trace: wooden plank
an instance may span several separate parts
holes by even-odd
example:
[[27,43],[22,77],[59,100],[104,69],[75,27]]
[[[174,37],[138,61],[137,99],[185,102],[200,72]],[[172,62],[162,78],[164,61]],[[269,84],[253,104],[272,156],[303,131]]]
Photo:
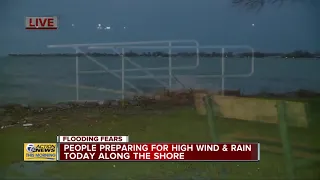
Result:
[[[278,123],[277,110],[276,106],[277,100],[262,99],[256,98],[251,98],[228,96],[222,96],[216,95],[212,97],[215,104],[221,117],[242,120],[253,121],[257,121],[267,123]],[[308,127],[307,114],[305,108],[305,104],[301,102],[287,102],[287,111],[288,125],[292,126],[301,127]]]
[[[229,137],[235,140],[243,142],[243,141],[248,142],[259,142],[262,144],[272,145],[277,146],[282,146],[282,143],[280,138],[265,137],[253,136],[248,134],[242,133],[233,133],[229,135]],[[299,149],[307,151],[319,153],[320,155],[320,149],[319,147],[315,147],[310,144],[304,143],[299,143],[296,142],[292,143],[292,148],[295,149]]]
[[[247,136],[241,133],[231,133],[226,135],[222,136],[222,140],[223,140],[227,142],[244,142],[242,141],[250,142],[260,142],[260,150],[261,152],[265,152],[282,155],[283,154],[283,150],[281,146],[281,141],[279,139],[271,138],[259,138],[264,140],[259,140],[257,141],[256,138],[246,137]],[[320,159],[320,154],[314,151],[319,151],[319,149],[315,149],[311,148],[312,152],[308,152],[303,150],[293,150],[293,156],[297,158]],[[311,147],[306,144],[299,143],[298,145],[297,143],[293,144],[294,147],[298,147],[302,149],[311,149],[309,148]],[[266,141],[267,140],[278,143],[280,146],[270,145],[263,143],[262,142],[262,141]]]

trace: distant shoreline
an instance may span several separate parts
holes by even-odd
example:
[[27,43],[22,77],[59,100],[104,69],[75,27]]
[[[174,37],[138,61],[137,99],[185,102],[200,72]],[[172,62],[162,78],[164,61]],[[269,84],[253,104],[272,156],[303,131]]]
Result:
[[[86,56],[86,55],[94,57],[115,57],[123,55],[121,54],[99,53],[93,52],[95,53],[78,53],[80,54],[72,53],[49,53],[27,54],[8,54],[8,56],[13,57],[67,57]],[[320,54],[313,54],[307,51],[303,51],[299,50],[298,51],[294,51],[290,53],[269,53],[255,52],[254,55],[255,58],[265,58],[269,57],[278,58],[320,58]],[[159,52],[150,52],[136,53],[131,51],[131,52],[124,53],[126,57],[169,57],[169,53]],[[231,52],[227,52],[223,55],[228,58],[251,58],[252,56],[252,52],[237,53]],[[198,55],[194,52],[193,53],[187,52],[183,52],[185,53],[175,53],[171,54],[171,57],[194,57]],[[205,52],[199,52],[199,56],[202,57],[222,57],[222,54],[220,53],[213,52],[209,53]]]
[[[298,90],[285,92],[283,93],[270,93],[264,92],[248,94],[242,94],[241,90],[225,90],[224,93],[225,96],[242,97],[259,98],[282,99],[291,100],[304,99],[309,99],[313,98],[316,99],[316,100],[320,98],[320,92],[301,89]],[[154,93],[148,95],[144,94],[146,95],[137,96],[143,99],[148,99],[151,97],[155,97],[158,95],[170,94],[173,95],[183,95],[182,98],[187,94],[193,95],[196,92],[205,92],[210,93],[210,91],[207,91],[203,89],[201,90],[196,90],[188,89],[182,90],[168,91],[164,89],[161,89],[164,91],[154,91]],[[116,99],[102,99],[98,100],[81,100],[77,101],[73,100],[69,101],[63,101],[49,102],[48,100],[47,104],[42,106],[43,107],[51,107],[47,105],[58,105],[65,104],[76,103],[88,104],[88,105],[97,103],[98,102],[114,102],[118,100]],[[1,114],[1,109],[17,109],[14,107],[32,107],[32,104],[28,103],[25,104],[21,103],[1,103],[0,101],[0,112]],[[139,101],[139,99],[130,98],[125,100],[131,101],[135,100]],[[221,91],[218,91],[217,94],[221,94]]]

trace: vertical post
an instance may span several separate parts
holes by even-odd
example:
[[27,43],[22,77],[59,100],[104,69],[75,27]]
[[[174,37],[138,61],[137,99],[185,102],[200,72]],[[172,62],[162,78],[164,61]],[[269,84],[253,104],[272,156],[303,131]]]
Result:
[[125,78],[125,51],[123,47],[122,49],[122,75],[121,80],[122,92],[121,90],[122,96],[122,103],[124,103],[124,98],[125,84],[124,86]]
[[172,58],[171,53],[172,55],[172,49],[171,48],[172,44],[173,43],[169,42],[169,49],[168,53],[169,59],[169,89],[171,92],[172,88]]
[[222,48],[222,52],[221,53],[222,55],[221,59],[222,57],[221,62],[221,95],[224,96],[225,86],[225,76],[224,78],[225,70],[225,54],[224,56],[225,52],[225,48]]
[[286,115],[286,103],[283,101],[279,101],[281,102],[277,102],[277,106],[279,125],[280,135],[282,140],[283,152],[283,153],[285,157],[285,164],[286,168],[287,178],[291,180],[295,178],[294,169],[293,159],[292,155],[292,151],[290,141],[288,134],[288,129]]
[[211,96],[212,95],[208,95],[204,97],[204,100],[207,113],[208,123],[211,137],[213,142],[219,142],[219,138],[216,126],[216,117],[214,113],[215,111],[215,107],[214,107],[212,102],[213,100]]
[[199,48],[199,44],[197,42],[196,44],[197,48],[196,49],[196,58],[197,60],[196,67],[198,67],[200,59],[199,54],[199,50],[200,52]]
[[76,49],[76,68],[75,66],[76,70],[76,99],[78,102],[79,98],[79,51],[80,50]]
[[304,107],[307,117],[307,122],[308,124],[313,122],[313,118],[311,113],[310,104],[311,103],[305,103]]

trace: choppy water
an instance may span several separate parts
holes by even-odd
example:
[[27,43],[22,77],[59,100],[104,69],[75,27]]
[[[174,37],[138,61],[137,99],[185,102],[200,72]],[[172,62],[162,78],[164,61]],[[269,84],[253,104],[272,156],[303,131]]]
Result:
[[[74,87],[75,83],[75,57],[6,57],[0,59],[0,103],[28,103],[51,102],[70,100],[74,100],[76,96]],[[304,89],[320,91],[320,61],[313,59],[290,59],[268,58],[266,59],[255,59],[255,72],[251,77],[243,78],[226,78],[225,85],[225,89],[240,89],[245,93],[254,93],[262,91],[269,92],[283,92],[292,91],[298,89]],[[216,78],[198,79],[192,77],[193,74],[221,74],[221,62],[219,58],[200,58],[200,64],[196,69],[190,70],[174,70],[173,73],[186,87],[201,87],[219,89],[221,86],[221,79]],[[81,74],[79,82],[83,86],[99,87],[110,89],[121,90],[121,81],[110,74],[105,73],[103,74]],[[225,62],[225,74],[245,74],[250,72],[250,59],[227,58]],[[118,98],[119,94],[102,91],[84,89],[80,89],[80,99],[99,99]],[[168,67],[168,58],[155,58],[137,57],[139,58],[130,58],[144,67]],[[99,57],[99,61],[110,69],[121,69],[121,61],[119,57]],[[161,85],[153,80],[147,80],[131,80],[130,82],[141,89],[145,91],[151,88],[159,87]],[[79,63],[80,70],[101,70],[103,69],[84,57],[81,57]],[[195,58],[178,57],[173,59],[173,66],[190,66],[195,64]],[[146,75],[142,72],[126,72],[126,77],[134,75]],[[168,75],[168,70],[163,71],[152,72],[157,75]],[[133,68],[133,66],[126,62],[126,68]],[[132,89],[126,85],[127,91]],[[176,88],[181,85],[172,85]]]

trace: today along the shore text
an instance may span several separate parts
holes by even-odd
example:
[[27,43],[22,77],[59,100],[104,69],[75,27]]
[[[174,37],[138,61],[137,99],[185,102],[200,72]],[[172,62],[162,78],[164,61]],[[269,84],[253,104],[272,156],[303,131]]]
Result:
[[97,143],[93,144],[87,143],[59,143],[59,160],[62,161],[260,161],[259,148],[259,143],[217,143],[213,144],[195,143],[188,144],[182,143],[113,143]]

